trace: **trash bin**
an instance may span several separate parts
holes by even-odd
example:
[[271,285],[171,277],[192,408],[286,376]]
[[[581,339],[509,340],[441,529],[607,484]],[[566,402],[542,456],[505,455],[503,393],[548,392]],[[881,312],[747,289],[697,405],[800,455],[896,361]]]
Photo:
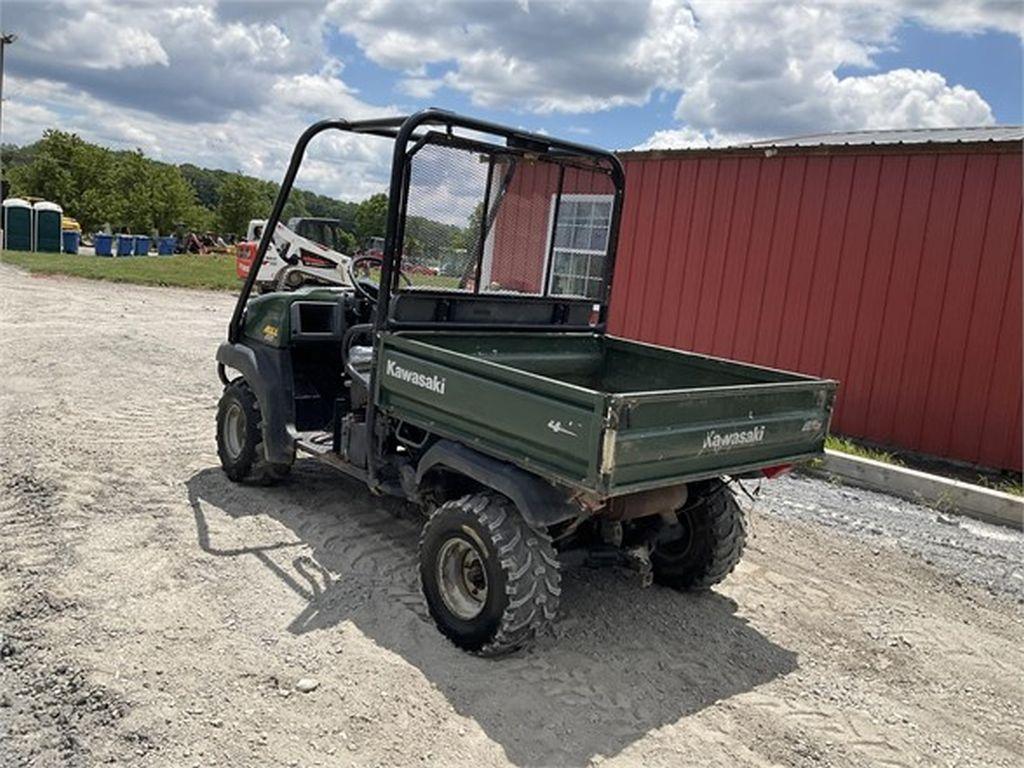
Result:
[[133,255],[134,247],[134,236],[123,234],[117,236],[116,256],[120,257]]
[[104,233],[96,233],[94,236],[94,248],[96,256],[111,257],[113,254],[113,235]]
[[2,213],[4,240],[3,247],[9,250],[24,251],[32,251],[32,205],[25,200],[18,198],[10,198],[3,201]]
[[41,201],[34,204],[33,208],[34,228],[34,250],[38,252],[60,253],[62,245],[62,208],[58,204],[46,201]]
[[150,237],[146,236],[135,236],[134,252],[136,256],[147,256],[150,248]]
[[176,238],[173,236],[160,237],[158,241],[158,255],[173,255],[175,250],[176,242]]
[[79,250],[80,232],[73,230],[64,230],[62,233],[62,238],[63,252],[71,254],[78,254]]

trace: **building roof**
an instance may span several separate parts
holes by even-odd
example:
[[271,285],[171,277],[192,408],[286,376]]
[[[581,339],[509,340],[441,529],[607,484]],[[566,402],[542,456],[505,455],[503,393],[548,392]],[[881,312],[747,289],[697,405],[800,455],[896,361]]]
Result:
[[758,141],[736,146],[755,148],[788,147],[813,147],[908,144],[961,143],[1024,141],[1024,126],[981,126],[975,127],[926,128],[920,129],[872,130],[814,134]]

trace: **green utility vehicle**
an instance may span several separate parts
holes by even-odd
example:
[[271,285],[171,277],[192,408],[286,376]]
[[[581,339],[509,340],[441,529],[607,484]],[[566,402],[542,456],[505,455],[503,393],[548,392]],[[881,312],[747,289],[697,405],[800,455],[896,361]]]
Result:
[[[822,453],[836,388],[833,382],[615,338],[605,331],[624,187],[624,171],[613,153],[432,109],[403,118],[317,123],[300,138],[216,361],[224,389],[217,416],[217,449],[231,480],[271,484],[287,477],[297,452],[310,455],[365,483],[372,493],[396,495],[419,505],[426,516],[419,551],[425,601],[440,630],[461,648],[486,656],[525,646],[557,616],[561,564],[574,559],[633,567],[643,580],[682,590],[705,590],[725,578],[741,557],[746,527],[729,480],[767,475]],[[327,130],[390,139],[393,155],[383,254],[355,257],[348,266],[348,281],[339,287],[303,286],[251,298],[253,283],[309,142]],[[403,268],[403,261],[456,256],[465,262],[440,274]]]

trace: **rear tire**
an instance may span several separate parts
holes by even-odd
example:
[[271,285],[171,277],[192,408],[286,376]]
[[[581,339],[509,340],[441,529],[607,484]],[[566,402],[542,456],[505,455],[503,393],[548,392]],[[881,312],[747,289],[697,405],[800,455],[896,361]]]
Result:
[[229,479],[236,482],[250,481],[262,485],[272,485],[286,478],[291,471],[291,463],[274,463],[267,461],[263,444],[262,423],[258,400],[244,379],[237,379],[226,386],[218,405],[217,420],[217,447],[222,466]]
[[719,479],[691,484],[688,501],[676,514],[682,530],[681,536],[657,544],[652,554],[653,576],[657,583],[682,591],[695,591],[706,590],[725,579],[737,565],[743,553],[746,537],[744,514],[730,488]]
[[560,592],[560,573],[556,553],[547,534],[529,527],[509,498],[493,492],[481,492],[447,502],[436,509],[424,527],[419,547],[422,588],[431,614],[441,632],[460,648],[484,656],[496,656],[512,652],[531,643],[538,633],[553,623],[557,615]]

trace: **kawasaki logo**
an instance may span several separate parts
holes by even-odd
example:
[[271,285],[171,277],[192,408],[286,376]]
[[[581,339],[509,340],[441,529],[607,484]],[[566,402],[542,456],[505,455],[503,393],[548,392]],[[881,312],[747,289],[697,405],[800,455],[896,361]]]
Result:
[[404,368],[390,359],[386,363],[385,369],[386,375],[441,395],[445,395],[446,379],[436,375],[429,375]]
[[739,446],[753,445],[762,441],[766,430],[763,425],[758,425],[749,430],[732,432],[723,434],[713,429],[706,433],[701,451],[703,453],[708,450],[717,453],[722,450],[727,450]]

